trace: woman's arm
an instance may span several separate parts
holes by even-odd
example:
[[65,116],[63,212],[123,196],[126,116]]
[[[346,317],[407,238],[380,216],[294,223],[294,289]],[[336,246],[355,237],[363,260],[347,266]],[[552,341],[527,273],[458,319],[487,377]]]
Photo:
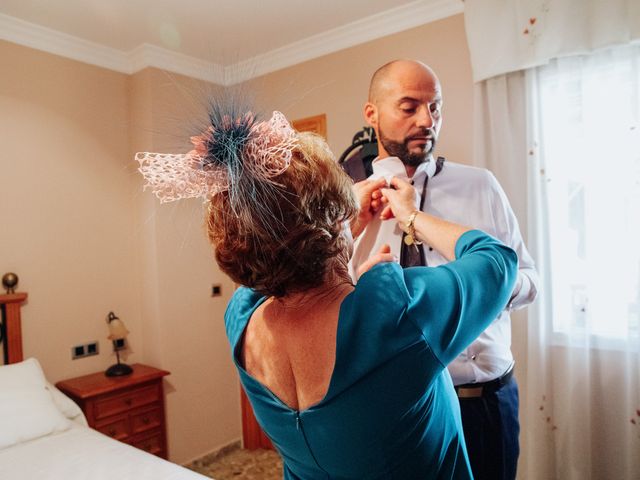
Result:
[[478,230],[473,230],[463,234],[458,240],[455,252],[457,260],[435,268],[411,268],[403,270],[405,284],[410,298],[407,315],[419,328],[436,356],[445,367],[450,362],[480,335],[505,307],[511,295],[517,274],[518,260],[514,251],[492,237]]
[[[390,182],[393,188],[381,190],[387,204],[381,214],[382,218],[396,218],[400,227],[437,250],[451,262],[436,268],[412,268],[403,270],[406,286],[410,299],[407,315],[418,327],[444,367],[469,345],[496,317],[508,302],[516,279],[518,260],[514,251],[492,237],[480,231],[444,220],[423,212],[416,213],[414,188],[406,182],[395,178]],[[413,228],[407,227],[412,216]]]
[[456,244],[461,235],[471,230],[471,228],[453,223],[417,210],[414,203],[415,190],[409,183],[395,177],[391,181],[392,188],[385,188],[381,190],[383,197],[382,201],[387,204],[381,213],[381,218],[385,220],[395,217],[400,228],[409,234],[411,217],[415,214],[412,224],[412,233],[419,242],[426,242],[430,246],[434,248],[443,256],[450,261],[455,259],[455,250]]

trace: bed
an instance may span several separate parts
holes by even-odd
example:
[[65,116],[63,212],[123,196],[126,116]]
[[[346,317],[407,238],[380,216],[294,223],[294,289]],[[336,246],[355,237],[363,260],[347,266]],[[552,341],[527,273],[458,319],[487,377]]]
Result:
[[82,412],[76,404],[46,380],[38,360],[34,358],[23,360],[20,317],[20,308],[27,298],[27,293],[0,295],[2,319],[1,337],[5,362],[0,367],[0,478],[10,480],[50,479],[81,480],[123,479],[186,480],[202,480],[208,478],[180,466],[106,436],[88,427]]

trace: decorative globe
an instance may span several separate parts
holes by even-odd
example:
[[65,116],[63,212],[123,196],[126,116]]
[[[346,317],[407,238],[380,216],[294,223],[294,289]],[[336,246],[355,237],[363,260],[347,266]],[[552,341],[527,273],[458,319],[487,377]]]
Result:
[[6,290],[7,294],[11,294],[15,293],[15,287],[18,282],[18,276],[14,273],[9,272],[2,276],[2,283]]

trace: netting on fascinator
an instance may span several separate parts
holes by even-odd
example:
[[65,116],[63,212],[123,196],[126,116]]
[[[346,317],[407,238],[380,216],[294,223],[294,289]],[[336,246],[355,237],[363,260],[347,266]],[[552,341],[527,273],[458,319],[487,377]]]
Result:
[[236,191],[244,176],[253,181],[273,182],[273,178],[285,171],[291,162],[292,151],[297,142],[296,134],[282,113],[274,111],[270,120],[258,122],[251,112],[240,115],[213,108],[209,113],[211,124],[201,135],[190,137],[195,149],[185,154],[171,154],[144,152],[137,153],[135,157],[139,164],[139,170],[146,182],[144,188],[149,187],[162,203],[169,202],[180,199],[201,197],[206,200],[219,193],[228,190],[232,198],[236,197]]

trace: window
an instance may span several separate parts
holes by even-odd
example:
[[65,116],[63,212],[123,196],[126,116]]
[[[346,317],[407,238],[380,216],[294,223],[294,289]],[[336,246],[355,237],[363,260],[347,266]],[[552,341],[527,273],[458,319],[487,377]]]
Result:
[[571,335],[587,335],[602,340],[624,340],[638,336],[640,328],[640,45],[630,45],[588,55],[559,59],[538,70],[541,153],[544,159],[549,221],[553,329],[555,333]]

